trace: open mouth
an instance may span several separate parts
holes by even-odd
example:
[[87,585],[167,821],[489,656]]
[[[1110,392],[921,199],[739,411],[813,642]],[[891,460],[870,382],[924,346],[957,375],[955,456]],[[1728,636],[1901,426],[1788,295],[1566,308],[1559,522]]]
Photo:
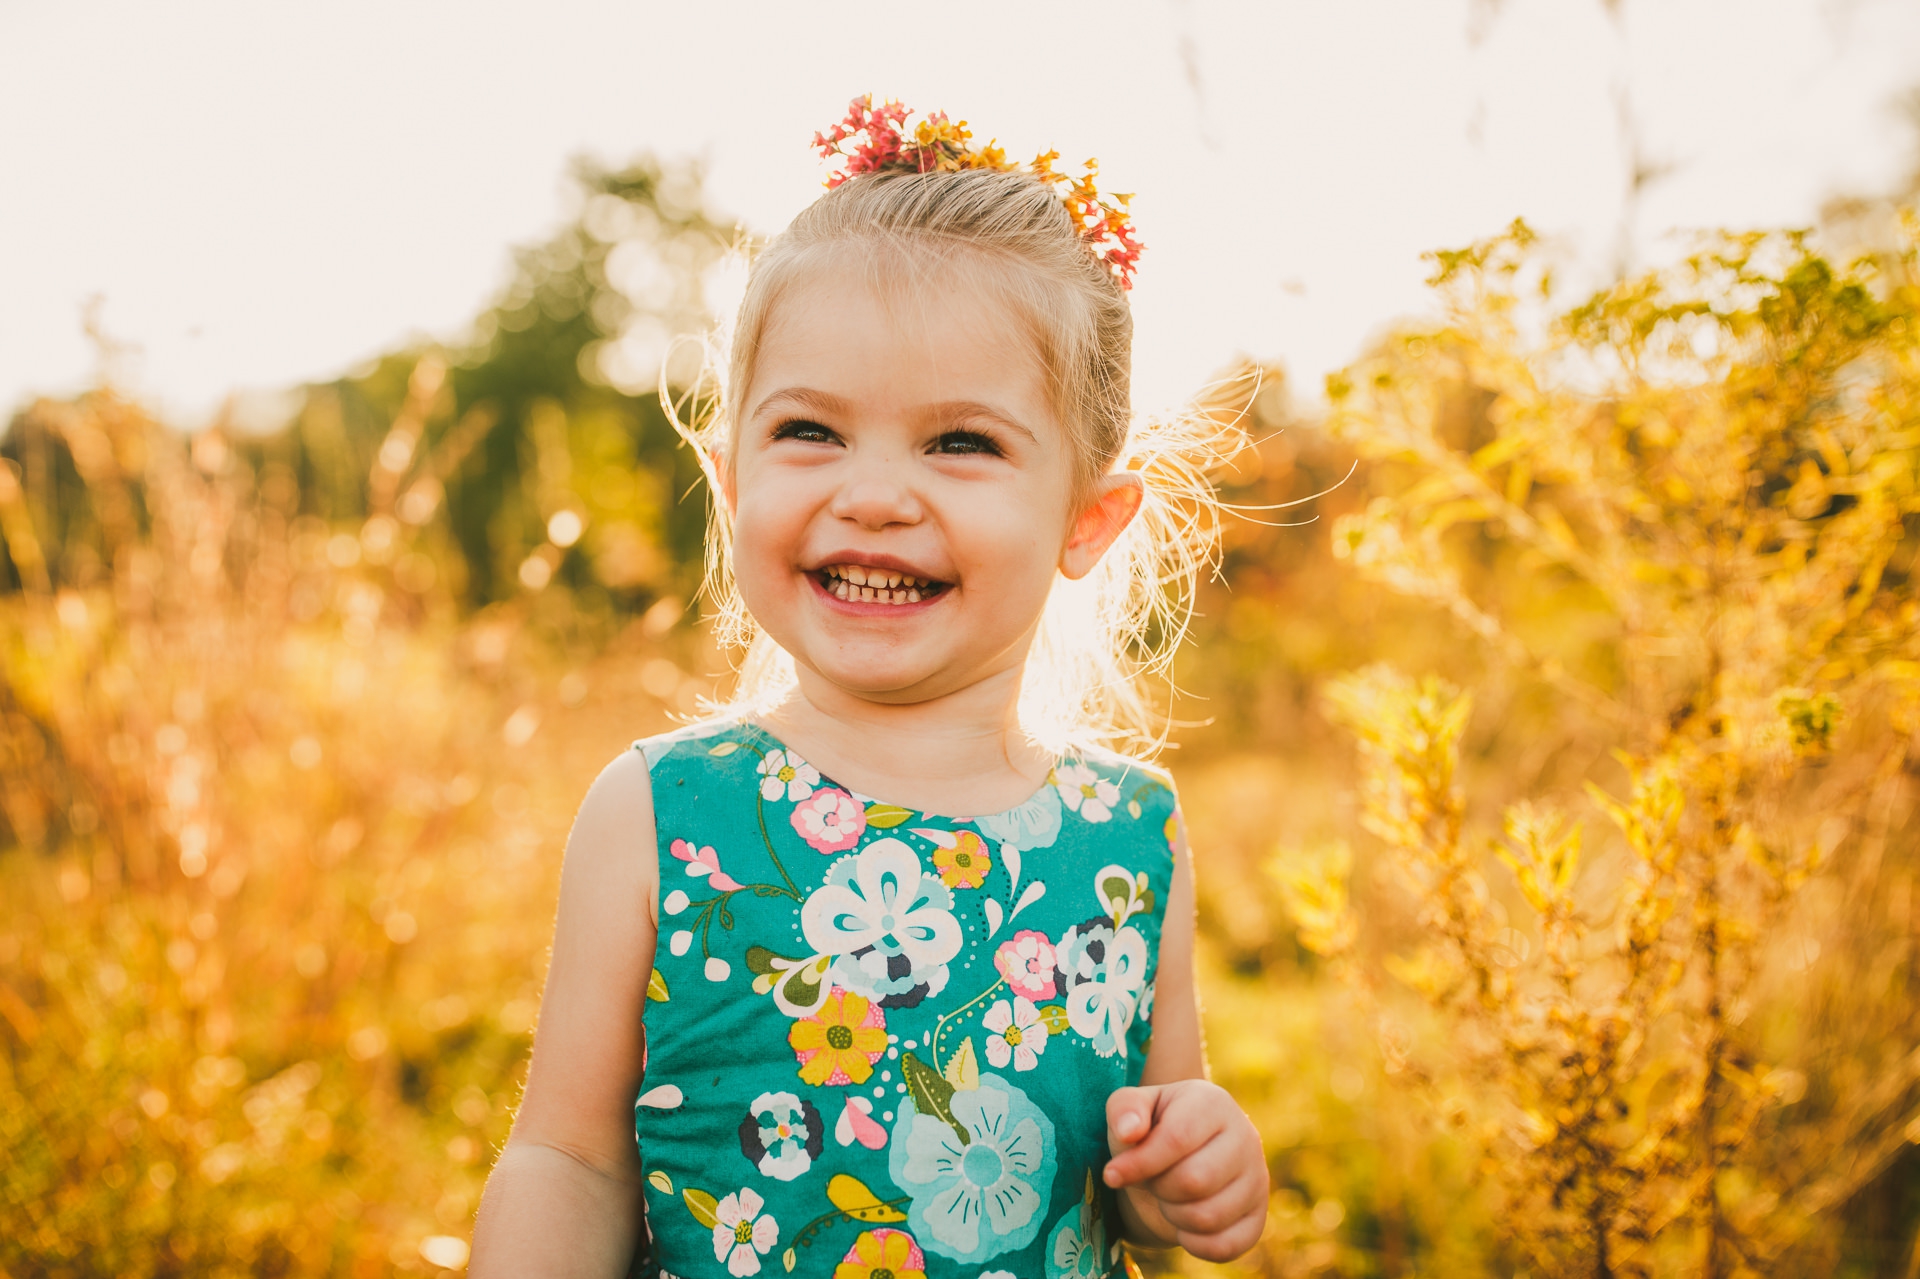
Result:
[[933,598],[948,588],[948,584],[894,571],[851,564],[836,564],[816,570],[816,578],[828,593],[843,601],[901,605],[918,603]]

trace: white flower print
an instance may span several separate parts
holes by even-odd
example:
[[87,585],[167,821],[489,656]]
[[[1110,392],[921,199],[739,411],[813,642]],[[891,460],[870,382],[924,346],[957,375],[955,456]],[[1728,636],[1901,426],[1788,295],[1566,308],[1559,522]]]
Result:
[[857,854],[840,859],[829,870],[826,883],[809,895],[801,910],[803,934],[816,954],[836,956],[831,972],[832,982],[890,1007],[910,1007],[943,989],[949,977],[947,964],[962,948],[962,931],[952,912],[952,894],[936,875],[925,874],[917,854],[901,840],[886,838],[873,841]]
[[1003,1070],[1011,1060],[1016,1071],[1028,1071],[1037,1067],[1039,1056],[1044,1053],[1049,1031],[1036,1006],[1024,997],[1016,995],[1012,1001],[1001,1000],[992,1005],[983,1018],[984,1026],[992,1033],[986,1040],[986,1052],[990,1065]]
[[764,1201],[751,1188],[743,1188],[720,1200],[715,1210],[716,1224],[712,1230],[716,1260],[726,1262],[729,1272],[736,1277],[757,1274],[761,1268],[760,1256],[769,1252],[778,1240],[779,1230],[774,1217],[759,1213]]
[[1127,1056],[1126,1035],[1136,1015],[1139,996],[1147,975],[1148,959],[1145,939],[1133,927],[1114,928],[1110,919],[1097,918],[1071,928],[1056,947],[1069,1025],[1073,1031],[1091,1040],[1098,1057]]
[[807,799],[822,780],[817,770],[789,750],[776,749],[766,752],[756,769],[763,778],[759,792],[764,800],[771,802],[784,798],[795,803]]
[[1097,823],[1109,821],[1113,807],[1119,802],[1119,788],[1082,763],[1061,763],[1054,771],[1054,784],[1067,808],[1077,813],[1086,821]]

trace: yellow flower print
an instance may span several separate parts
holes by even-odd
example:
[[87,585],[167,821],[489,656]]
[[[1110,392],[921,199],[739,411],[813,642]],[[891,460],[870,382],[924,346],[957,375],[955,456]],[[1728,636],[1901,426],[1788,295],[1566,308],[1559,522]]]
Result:
[[910,1234],[893,1228],[862,1232],[834,1272],[834,1279],[926,1279],[924,1254]]
[[887,1048],[884,1014],[880,1006],[853,992],[835,989],[815,1015],[795,1020],[787,1037],[800,1063],[799,1074],[804,1082],[817,1086],[835,1086],[864,1083]]
[[933,860],[943,883],[950,888],[979,888],[993,865],[985,841],[974,832],[956,832],[956,841],[952,847],[940,847],[935,850]]

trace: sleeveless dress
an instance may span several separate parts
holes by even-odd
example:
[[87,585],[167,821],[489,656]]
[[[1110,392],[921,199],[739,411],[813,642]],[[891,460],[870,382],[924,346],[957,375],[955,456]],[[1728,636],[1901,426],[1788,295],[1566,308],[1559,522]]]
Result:
[[1107,1158],[1104,1102],[1114,1089],[1139,1082],[1149,1044],[1154,981],[1179,818],[1166,776],[1118,756],[1092,752],[1061,760],[1029,801],[996,815],[961,819],[901,808],[839,787],[757,725],[722,720],[635,743],[649,763],[660,853],[661,934],[646,1007],[647,1069],[635,1113],[652,1250],[640,1273],[672,1279],[789,1274],[847,1279],[1056,1279],[1125,1273],[1115,1207],[1099,1176]]

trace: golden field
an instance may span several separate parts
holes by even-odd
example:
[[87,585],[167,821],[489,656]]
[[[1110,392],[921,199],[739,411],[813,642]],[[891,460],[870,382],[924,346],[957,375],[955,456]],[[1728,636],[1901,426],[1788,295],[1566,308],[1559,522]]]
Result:
[[[1327,410],[1301,418],[1278,371],[1224,380],[1203,406],[1256,441],[1219,480],[1239,505],[1180,670],[1173,767],[1198,849],[1208,1038],[1215,1071],[1261,1125],[1275,1181],[1272,1223],[1260,1250],[1233,1268],[1145,1256],[1149,1272],[1266,1275],[1909,1275],[1920,1265],[1920,1059],[1912,744],[1920,713],[1913,561],[1920,544],[1920,288],[1910,231],[1852,262],[1792,235],[1708,237],[1687,264],[1575,300],[1554,292],[1551,252],[1522,228],[1434,261],[1438,320],[1402,328],[1330,384]],[[618,389],[597,344],[641,310],[671,328],[702,312],[698,283],[723,237],[661,191],[682,178],[648,167],[583,173],[580,223],[533,251],[465,348],[400,351],[350,379],[308,389],[297,420],[274,436],[174,433],[110,390],[21,411],[0,450],[0,1274],[363,1275],[458,1270],[489,1160],[507,1134],[537,1006],[569,813],[600,765],[725,683],[695,601],[703,498],[656,405]],[[646,299],[620,294],[616,254],[635,243],[661,264]]]

